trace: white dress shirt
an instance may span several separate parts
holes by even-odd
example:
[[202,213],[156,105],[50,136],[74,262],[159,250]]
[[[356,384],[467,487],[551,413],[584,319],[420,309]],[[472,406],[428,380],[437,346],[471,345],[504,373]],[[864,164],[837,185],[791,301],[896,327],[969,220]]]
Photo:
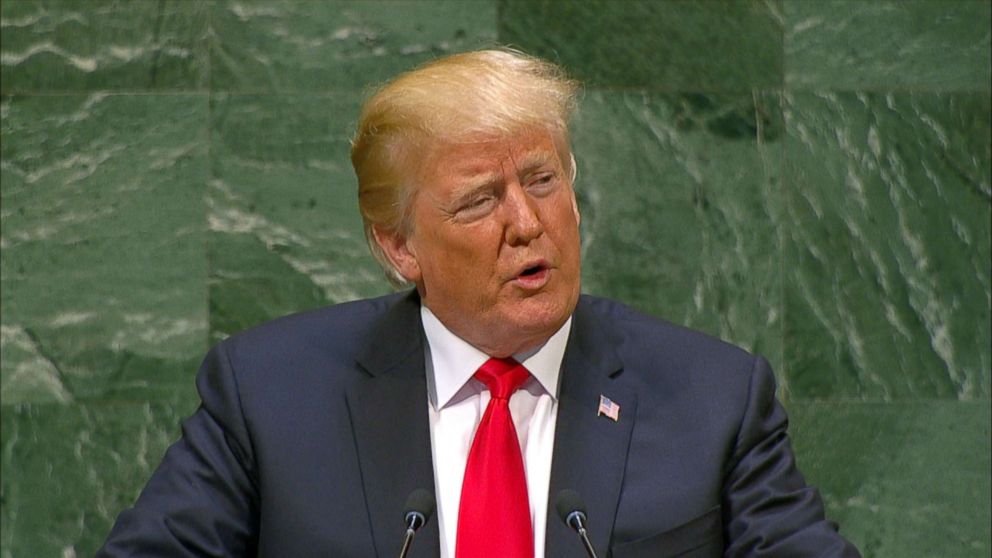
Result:
[[[489,391],[483,383],[473,378],[476,371],[490,357],[448,330],[426,306],[421,306],[421,316],[428,343],[425,353],[429,402],[430,429],[437,501],[441,558],[454,558],[459,506],[463,477],[473,437],[490,399]],[[520,443],[527,483],[536,558],[543,558],[551,464],[558,400],[559,374],[571,323],[570,318],[543,346],[513,357],[530,371],[531,377],[510,398],[509,407]]]

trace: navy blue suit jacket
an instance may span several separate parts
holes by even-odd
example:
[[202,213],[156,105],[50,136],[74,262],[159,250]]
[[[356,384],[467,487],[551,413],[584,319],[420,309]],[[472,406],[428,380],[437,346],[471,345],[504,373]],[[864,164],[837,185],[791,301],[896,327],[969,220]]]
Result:
[[[182,438],[170,448],[133,508],[123,511],[99,556],[162,556],[383,557],[398,554],[404,532],[402,513],[407,495],[416,488],[434,489],[425,376],[425,343],[417,296],[411,293],[355,302],[283,318],[229,338],[209,352],[196,381],[203,405],[183,425]],[[825,518],[820,498],[797,471],[786,433],[787,417],[774,397],[774,378],[766,361],[715,339],[643,315],[615,302],[582,296],[575,312],[563,364],[549,499],[566,487],[579,491],[588,508],[590,537],[600,557],[723,556],[857,556]],[[557,518],[552,506],[547,515],[547,557],[585,556],[579,538]],[[426,557],[439,555],[438,523],[434,519],[416,536],[410,556]],[[620,404],[619,421],[596,415],[601,394]]]

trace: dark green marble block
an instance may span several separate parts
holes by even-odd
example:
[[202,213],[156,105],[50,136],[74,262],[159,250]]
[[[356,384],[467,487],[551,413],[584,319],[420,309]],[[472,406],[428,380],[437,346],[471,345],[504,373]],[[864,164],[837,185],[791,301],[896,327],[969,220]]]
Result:
[[29,402],[70,402],[111,397],[154,399],[193,396],[189,373],[206,348],[207,312],[206,210],[203,190],[207,172],[206,97],[198,94],[134,95],[92,93],[66,96],[9,96],[0,100],[2,115],[2,239],[0,290],[3,300],[2,404]]
[[990,392],[990,231],[990,103],[988,93],[799,93],[787,96],[786,215],[783,224],[785,269],[784,276],[786,370],[794,396],[827,397],[988,399]]

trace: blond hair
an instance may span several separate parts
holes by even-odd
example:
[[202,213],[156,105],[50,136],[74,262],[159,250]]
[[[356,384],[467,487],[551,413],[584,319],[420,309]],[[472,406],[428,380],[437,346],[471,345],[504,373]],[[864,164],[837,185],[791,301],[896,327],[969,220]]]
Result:
[[416,160],[421,160],[432,146],[493,137],[502,138],[532,127],[548,129],[568,149],[568,121],[576,105],[578,83],[569,79],[561,68],[546,61],[507,49],[468,52],[437,59],[401,75],[379,88],[364,104],[352,144],[351,160],[358,179],[359,205],[370,250],[393,284],[402,286],[405,282],[374,239],[373,227],[403,234],[409,234],[409,210],[415,190]]

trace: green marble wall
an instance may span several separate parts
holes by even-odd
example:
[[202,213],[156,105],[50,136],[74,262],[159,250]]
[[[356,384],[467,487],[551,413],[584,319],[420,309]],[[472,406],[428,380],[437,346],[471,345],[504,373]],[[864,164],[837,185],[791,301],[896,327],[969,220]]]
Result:
[[2,271],[2,522],[1,557],[90,556],[120,509],[130,503],[196,403],[192,378],[207,346],[235,331],[283,313],[389,291],[363,246],[347,154],[349,134],[364,87],[436,55],[500,42],[557,60],[588,85],[575,126],[585,261],[584,288],[761,351],[776,365],[801,467],[825,495],[829,514],[868,556],[990,556],[990,300],[990,4],[987,0],[550,1],[498,0],[361,1],[5,0],[0,4],[2,155]]

